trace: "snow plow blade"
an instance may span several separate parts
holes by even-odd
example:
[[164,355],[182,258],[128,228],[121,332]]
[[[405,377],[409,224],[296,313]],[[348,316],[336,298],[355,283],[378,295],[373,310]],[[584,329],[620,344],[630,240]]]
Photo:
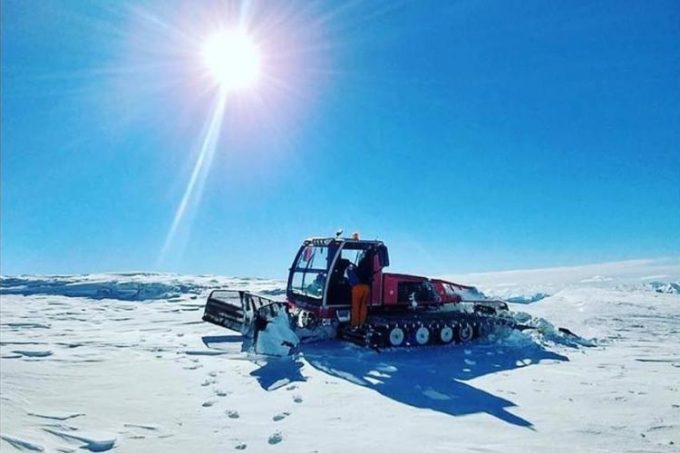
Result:
[[251,337],[255,334],[253,330],[258,328],[257,323],[259,319],[265,322],[277,312],[281,303],[264,297],[252,294],[246,291],[230,290],[213,290],[208,297],[202,320],[242,333],[245,336]]

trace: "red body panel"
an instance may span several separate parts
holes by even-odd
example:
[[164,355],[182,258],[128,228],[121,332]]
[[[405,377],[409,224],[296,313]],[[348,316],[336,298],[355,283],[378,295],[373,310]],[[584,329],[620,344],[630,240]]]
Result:
[[[389,273],[383,273],[379,271],[376,275],[372,284],[370,300],[373,307],[397,307],[409,304],[398,301],[398,283],[403,282],[412,282],[417,283],[428,282],[433,286],[438,297],[432,301],[418,302],[422,305],[437,305],[453,303],[460,303],[461,296],[455,293],[454,289],[471,289],[471,287],[439,279],[430,279],[426,277],[403,274]],[[338,310],[347,310],[352,305],[350,300],[346,306],[318,306],[298,301],[290,300],[288,302],[292,307],[302,309],[311,313],[320,319],[334,319]]]
[[384,285],[383,298],[383,305],[391,306],[395,306],[399,304],[398,299],[398,286],[399,282],[408,282],[419,283],[429,280],[424,277],[402,274],[386,273],[383,276]]

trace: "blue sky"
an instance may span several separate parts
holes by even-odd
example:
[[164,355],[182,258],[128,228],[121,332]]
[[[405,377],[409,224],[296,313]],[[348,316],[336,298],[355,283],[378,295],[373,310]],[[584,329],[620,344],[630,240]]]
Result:
[[[116,2],[7,0],[2,2],[1,274],[89,272],[135,270],[283,277],[302,238],[331,234],[339,227],[388,242],[394,270],[436,274],[564,265],[675,255],[680,251],[680,9],[675,1],[562,1],[250,2]],[[262,50],[262,78],[249,92],[229,94],[214,155],[173,237],[168,232],[193,171],[218,92],[206,79],[199,56],[201,44],[211,33],[242,20]]]

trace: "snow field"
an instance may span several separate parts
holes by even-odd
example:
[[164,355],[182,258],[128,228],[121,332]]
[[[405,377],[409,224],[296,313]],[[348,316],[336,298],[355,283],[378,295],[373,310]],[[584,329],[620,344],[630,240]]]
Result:
[[[578,276],[578,281],[554,286],[549,295],[532,303],[513,304],[513,310],[525,312],[540,330],[508,333],[484,343],[375,352],[335,341],[304,345],[300,356],[292,359],[265,359],[241,353],[239,334],[200,321],[206,292],[211,286],[247,287],[261,292],[280,293],[282,284],[274,281],[137,274],[39,278],[3,279],[0,306],[0,451],[17,451],[256,451],[345,452],[350,445],[355,451],[558,451],[679,451],[680,439],[680,295],[656,291],[680,280],[666,272],[667,281],[641,278],[663,274],[655,269],[638,269],[638,276],[607,280]],[[593,340],[591,347],[561,343],[544,319]],[[516,276],[514,290],[529,297],[537,287],[531,280],[522,288],[521,276]],[[141,301],[122,288],[150,297]],[[500,275],[497,281],[508,283],[508,275]],[[650,280],[667,284],[650,286]]]

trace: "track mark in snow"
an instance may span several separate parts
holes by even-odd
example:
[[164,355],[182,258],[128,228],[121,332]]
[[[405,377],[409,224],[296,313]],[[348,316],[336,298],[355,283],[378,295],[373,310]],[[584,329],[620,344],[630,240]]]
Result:
[[229,395],[231,393],[227,391],[219,389],[215,389],[214,392],[216,396],[220,397],[224,397]]
[[0,324],[0,326],[6,326],[15,329],[30,328],[49,329],[52,327],[51,326],[47,324],[33,323],[3,323],[5,324]]
[[215,400],[209,400],[202,403],[202,407],[209,407],[213,406],[216,402]]
[[44,342],[26,341],[0,341],[0,346],[24,345],[44,345],[49,344]]
[[55,423],[53,424],[44,424],[43,427],[53,428],[60,431],[78,431],[78,428],[76,427],[60,423]]
[[11,351],[15,354],[18,354],[24,357],[33,358],[39,358],[51,356],[53,354],[50,350],[40,351],[19,350],[18,350]]
[[68,348],[71,349],[80,347],[85,345],[82,343],[71,343],[57,342],[56,345],[63,346]]
[[676,362],[680,362],[680,359],[676,358],[657,358],[659,359],[653,358],[646,359],[644,358],[636,358],[635,360],[639,362],[660,363],[670,363],[675,364]]
[[95,452],[107,451],[113,448],[116,441],[115,437],[111,438],[107,437],[102,439],[96,439],[82,435],[75,435],[47,428],[42,428],[47,432],[69,441],[76,441],[82,443],[82,448]]
[[150,431],[156,431],[160,428],[158,426],[149,424],[142,424],[128,423],[124,423],[124,425],[123,426],[131,428],[138,428]]
[[228,410],[226,413],[228,417],[232,419],[236,419],[240,418],[240,415],[238,411],[234,410]]
[[44,451],[44,447],[36,443],[27,440],[4,434],[0,434],[0,439],[1,439],[8,443],[13,447],[21,451],[31,451],[40,452]]
[[195,370],[199,369],[203,367],[203,365],[199,364],[195,364],[195,365],[183,367],[183,369],[188,370]]
[[294,395],[293,397],[293,401],[296,403],[301,403],[303,402],[303,398],[299,395]]
[[237,450],[245,450],[247,448],[247,444],[243,443],[238,443],[234,448]]
[[86,415],[83,413],[67,413],[57,414],[53,413],[49,414],[43,414],[31,412],[26,413],[31,416],[47,419],[63,421]]
[[268,442],[270,445],[274,445],[279,443],[282,442],[283,438],[282,434],[278,431],[268,437]]
[[290,413],[288,412],[284,412],[277,414],[272,417],[272,420],[276,422],[280,421],[284,419],[290,415]]
[[183,352],[187,355],[204,356],[214,356],[228,354],[228,351],[218,350],[187,350]]
[[680,426],[676,425],[657,425],[655,426],[651,426],[648,430],[647,432],[657,431],[664,430],[679,430]]

